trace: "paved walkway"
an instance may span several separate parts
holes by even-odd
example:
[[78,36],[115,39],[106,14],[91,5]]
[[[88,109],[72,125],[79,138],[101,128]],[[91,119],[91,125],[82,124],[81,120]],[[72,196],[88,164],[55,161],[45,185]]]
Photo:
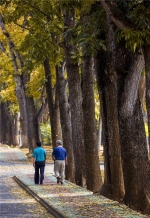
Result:
[[[143,218],[149,216],[144,216],[131,210],[127,207],[118,203],[119,202],[112,201],[102,196],[93,195],[93,193],[87,190],[66,181],[63,186],[56,183],[56,178],[51,174],[46,174],[44,181],[44,185],[35,185],[33,181],[33,175],[29,174],[28,175],[20,176],[13,178],[18,182],[26,189],[32,193],[34,197],[39,196],[39,200],[43,199],[45,204],[52,206],[52,211],[54,207],[58,211],[57,215],[58,217],[77,218],[87,217],[100,218],[104,218],[113,217],[120,218],[118,217],[131,218]],[[51,211],[51,207],[49,207],[49,211]]]
[[33,168],[31,165],[27,165],[25,162],[26,158],[22,152],[18,149],[4,147],[0,147],[0,218],[54,218],[54,216],[47,210],[38,202],[30,195],[15,182],[13,178],[14,175],[21,175],[25,173],[26,174],[28,173],[33,174]]
[[[14,199],[13,194],[10,189],[12,184],[15,184],[14,180],[21,186],[46,208],[50,212],[48,216],[48,214],[42,212],[38,213],[36,217],[44,218],[45,217],[51,217],[50,213],[52,213],[57,218],[61,217],[70,218],[132,218],[146,218],[150,217],[150,216],[145,216],[134,211],[123,205],[122,205],[115,201],[112,201],[102,196],[93,195],[93,193],[87,190],[66,181],[64,185],[62,186],[56,183],[56,179],[53,174],[53,165],[49,164],[46,166],[45,173],[44,185],[35,185],[33,181],[33,177],[34,171],[33,167],[29,164],[20,163],[10,164],[3,163],[1,167],[1,172],[3,177],[6,182],[7,186],[1,186],[5,193],[5,188],[7,188],[8,196],[4,194],[4,197],[6,197],[8,206],[8,199],[10,198],[11,202]],[[18,213],[27,214],[23,216],[9,216],[13,208],[10,204],[9,211],[10,211],[8,216],[4,216],[3,212],[6,212],[6,204],[2,209],[0,217],[28,217],[33,216],[33,207],[29,210],[26,211],[24,205],[26,203],[26,199],[25,197],[25,201],[16,202],[20,206],[20,210],[18,210]],[[10,180],[10,175],[14,175],[13,177],[14,181]],[[10,168],[7,173],[5,167]],[[22,189],[18,188],[20,194]],[[4,199],[0,201],[4,203]],[[7,183],[9,179],[10,183]],[[12,193],[9,195],[10,191]],[[27,201],[28,202],[29,195]],[[0,150],[1,153],[1,147]]]
[[8,146],[3,146],[5,147],[0,146],[0,162],[10,162],[8,161],[12,162],[14,161],[18,162],[16,161],[20,162],[20,161],[22,162],[27,160],[27,157],[17,148],[11,148]]

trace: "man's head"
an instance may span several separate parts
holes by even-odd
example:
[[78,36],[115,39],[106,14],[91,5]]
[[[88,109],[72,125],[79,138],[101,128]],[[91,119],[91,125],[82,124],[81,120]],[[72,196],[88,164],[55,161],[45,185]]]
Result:
[[56,142],[57,146],[62,145],[62,144],[61,140],[57,140]]
[[36,145],[37,143],[37,147],[41,147],[41,142],[39,141],[37,141]]

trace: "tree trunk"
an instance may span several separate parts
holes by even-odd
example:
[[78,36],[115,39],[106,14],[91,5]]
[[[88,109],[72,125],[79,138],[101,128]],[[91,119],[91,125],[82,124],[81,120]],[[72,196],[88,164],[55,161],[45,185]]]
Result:
[[54,112],[53,107],[54,109],[53,97],[52,88],[51,75],[51,71],[48,58],[46,60],[45,58],[44,65],[45,74],[46,82],[46,88],[47,98],[49,110],[50,118],[51,131],[52,145],[53,149],[55,147],[56,141],[54,127],[53,118],[54,120]]
[[25,74],[22,75],[22,79],[24,87],[25,97],[25,106],[26,112],[25,110],[27,121],[26,126],[27,124],[27,133],[29,146],[29,150],[31,153],[36,146],[36,142],[39,141],[40,141],[39,130],[39,125],[36,110],[34,103],[33,97],[28,97],[26,94],[25,86],[30,80],[30,74],[25,73]]
[[144,213],[150,213],[150,193],[148,190],[150,186],[150,180],[148,177],[148,154],[147,149],[145,132],[142,111],[141,106],[139,101],[138,92],[139,84],[141,73],[143,66],[143,56],[139,49],[133,57],[131,63],[126,79],[123,84],[124,88],[121,96],[120,113],[120,125],[121,143],[122,151],[123,169],[125,189],[125,193],[124,200],[126,204],[130,207],[134,209],[139,210]]
[[5,108],[5,103],[2,103],[1,101],[0,107],[1,105],[0,112],[0,122],[1,120],[0,125],[0,136],[1,140],[0,142],[4,144],[10,145],[11,144],[10,139],[10,130],[9,126],[10,128],[10,124]]
[[92,63],[92,58],[89,56],[84,56],[83,59],[83,87],[82,91],[83,95],[83,107],[84,135],[85,149],[86,169],[86,173],[87,189],[88,189],[94,192],[99,192],[102,185],[102,180],[99,163],[98,150],[96,133],[95,118],[95,112],[94,91],[94,77],[92,67],[93,61]]
[[4,103],[4,105],[5,113],[7,114],[7,118],[9,137],[8,144],[10,145],[17,146],[19,145],[18,136],[18,114],[16,114],[12,115],[9,110],[8,107],[9,106],[8,103]]
[[146,108],[145,105],[145,98],[146,84],[145,75],[142,74],[140,79],[139,90],[139,95],[142,108],[146,113],[146,109],[145,111]]
[[[100,55],[102,55],[102,59],[98,61],[98,72],[101,75],[98,75],[98,79],[101,92],[101,99],[102,117],[103,121],[104,139],[104,160],[105,158],[104,167],[104,173],[105,171],[104,180],[104,185],[101,191],[102,194],[108,197],[118,201],[122,199],[124,195],[123,173],[122,172],[121,148],[120,139],[119,129],[118,110],[118,99],[117,86],[118,78],[116,72],[115,65],[116,59],[115,61],[116,53],[116,43],[114,37],[114,26],[107,14],[108,30],[108,49],[107,56],[104,52],[100,52]],[[99,55],[99,60],[101,57]],[[102,62],[102,67],[101,65]]]
[[[42,103],[40,108],[36,116],[37,116],[38,124],[42,123],[47,122],[47,121],[49,117],[48,108],[47,97],[46,99],[44,92],[45,94],[45,85],[44,87],[41,94],[41,103]],[[41,136],[40,125],[38,125],[38,134],[41,141]]]
[[[9,48],[10,54],[14,68],[16,75],[15,74],[16,88],[16,94],[18,101],[20,112],[21,118],[20,116],[21,124],[21,135],[23,132],[22,142],[22,146],[24,147],[28,147],[31,152],[36,145],[35,142],[36,141],[38,137],[37,126],[37,121],[36,114],[34,114],[33,107],[34,109],[33,103],[34,105],[33,99],[29,98],[26,94],[26,84],[29,80],[29,78],[30,78],[28,73],[23,73],[23,71],[21,76],[18,72],[19,68],[22,70],[24,66],[24,64],[21,55],[17,51],[14,44],[8,31],[6,30],[3,18],[1,13],[0,16],[0,25],[4,35],[7,37],[7,40]],[[30,108],[31,110],[28,109]]]
[[21,75],[16,76],[15,79],[17,84],[16,89],[16,93],[19,105],[20,111],[20,122],[21,140],[22,148],[27,147],[28,147],[30,152],[36,147],[36,141],[39,140],[38,129],[38,122],[36,116],[36,112],[33,99],[32,97],[27,97],[25,91],[26,90],[25,85],[29,80],[30,77],[29,74],[22,74],[24,75],[19,76]]
[[59,68],[57,65],[57,78],[59,94],[59,102],[60,112],[60,116],[62,131],[63,144],[66,149],[67,150],[69,163],[67,167],[66,165],[66,178],[68,181],[75,182],[74,164],[74,160],[72,143],[72,139],[71,122],[71,116],[69,107],[67,94],[66,91],[66,82],[64,78],[64,72],[62,64]]
[[83,119],[82,104],[81,85],[79,71],[78,63],[73,60],[72,58],[72,54],[76,52],[76,48],[72,43],[71,39],[72,37],[72,33],[67,31],[70,27],[74,25],[75,19],[74,13],[74,9],[69,10],[71,11],[64,11],[64,22],[65,30],[63,30],[67,33],[64,40],[65,42],[65,47],[64,45],[65,52],[65,56],[67,73],[68,77],[69,93],[69,100],[71,112],[72,135],[73,148],[75,165],[75,180],[76,184],[84,186],[85,180],[85,155],[84,157],[85,152],[83,136]]
[[13,136],[13,145],[18,146],[19,146],[19,137],[18,139],[19,135],[19,125],[18,127],[19,123],[19,119],[17,118],[19,118],[18,114],[15,114],[14,117],[14,121]]
[[[101,91],[101,107],[102,113],[103,133],[103,137],[104,159],[104,185],[101,190],[101,194],[102,194],[107,197],[111,198],[115,200],[121,200],[124,194],[123,178],[122,171],[121,157],[119,129],[118,122],[117,100],[116,79],[114,74],[114,79],[111,75],[103,74],[103,76],[99,67],[98,72],[99,73],[98,78],[101,78],[101,82],[99,79],[99,87]],[[101,58],[99,55],[99,59]],[[101,65],[99,62],[100,66],[101,68]]]
[[55,141],[62,138],[62,133],[60,121],[60,116],[59,101],[59,93],[57,81],[56,82],[55,95],[54,110],[54,116],[53,121],[54,125],[55,137]]
[[134,112],[132,116],[127,118],[128,117],[125,117],[120,120],[122,148],[123,169],[124,177],[125,191],[124,202],[130,207],[134,209],[139,210],[142,212],[148,213],[148,208],[150,208],[150,206],[148,202],[150,198],[149,193],[147,193],[147,189],[150,184],[149,180],[147,179],[148,171],[148,156],[146,144],[146,139],[144,127],[142,111],[139,102],[137,102],[135,106]]
[[[118,93],[118,100],[121,101],[121,107],[119,107],[119,114],[121,142],[122,153],[123,167],[124,180],[125,188],[125,195],[124,199],[126,204],[131,207],[137,210],[140,210],[145,213],[150,213],[150,180],[149,175],[148,164],[148,157],[146,145],[146,140],[141,109],[139,102],[138,94],[139,85],[139,81],[143,65],[142,56],[138,50],[133,58],[129,60],[130,57],[127,57],[125,63],[126,66],[123,72],[117,72],[120,77],[118,87],[120,86]],[[113,21],[121,30],[134,27],[129,20],[125,20],[122,12],[118,14],[118,11],[113,9],[117,9],[115,4],[110,1],[101,1],[102,5]],[[120,56],[117,63],[120,65]],[[123,52],[119,54],[123,56]]]
[[108,169],[107,174],[107,178],[104,182],[104,185],[106,185],[106,187],[109,187],[109,194],[111,198],[115,200],[121,200],[124,194],[123,179],[122,171],[121,154],[120,140],[118,119],[117,100],[116,79],[111,77],[111,79],[107,78],[105,85],[105,91],[106,117],[106,122],[107,136],[107,140],[108,144],[104,148],[104,154],[107,158],[107,163],[108,165],[106,169]]
[[148,121],[148,125],[149,139],[148,137],[149,150],[150,152],[150,47],[149,45],[145,45],[144,50],[145,65],[146,79],[146,103],[147,113]]

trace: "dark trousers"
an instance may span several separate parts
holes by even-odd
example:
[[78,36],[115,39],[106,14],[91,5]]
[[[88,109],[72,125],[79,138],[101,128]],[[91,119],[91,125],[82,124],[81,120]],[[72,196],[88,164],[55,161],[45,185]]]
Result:
[[[45,162],[46,161],[35,161],[35,173],[34,180],[35,184],[39,184],[39,180],[40,180],[40,184],[43,184],[44,176]],[[39,176],[39,170],[40,172],[40,179]]]

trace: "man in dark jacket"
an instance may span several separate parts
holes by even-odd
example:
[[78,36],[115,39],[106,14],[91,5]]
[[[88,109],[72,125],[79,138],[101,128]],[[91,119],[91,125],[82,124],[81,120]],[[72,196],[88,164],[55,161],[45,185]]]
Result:
[[55,175],[57,179],[57,183],[61,182],[61,184],[64,184],[65,169],[65,165],[69,164],[68,163],[68,157],[66,149],[62,147],[62,143],[61,140],[57,140],[56,142],[56,146],[53,151],[52,153],[52,157],[54,161],[54,169]]
[[[41,185],[43,184],[44,176],[45,163],[46,157],[46,151],[41,147],[41,143],[39,140],[37,143],[37,148],[34,149],[33,154],[33,165],[35,169],[35,176],[34,178],[35,184],[39,184],[39,181]],[[40,179],[39,176],[39,169],[40,171]]]

